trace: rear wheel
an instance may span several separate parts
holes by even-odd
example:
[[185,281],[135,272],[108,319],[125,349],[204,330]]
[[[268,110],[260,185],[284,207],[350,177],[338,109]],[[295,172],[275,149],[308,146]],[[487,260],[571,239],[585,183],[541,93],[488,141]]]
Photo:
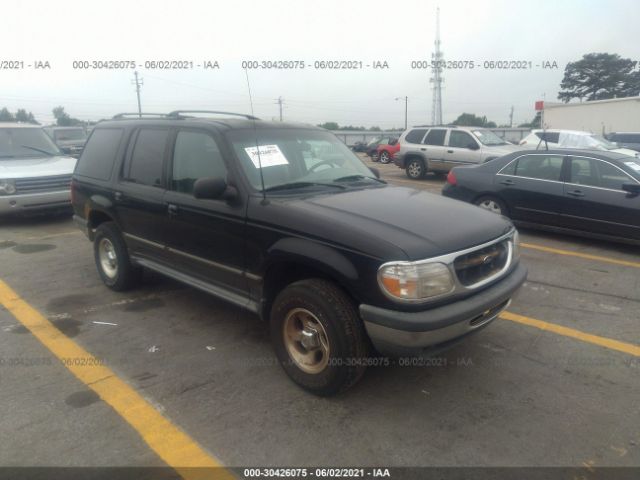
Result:
[[380,154],[379,160],[381,164],[387,164],[389,163],[391,158],[388,152],[386,151],[382,151]]
[[319,279],[310,279],[293,283],[286,288],[276,297],[271,313],[271,335],[277,357],[286,372],[292,380],[304,388],[317,395],[331,395],[347,389],[358,381],[364,373],[367,344],[363,326],[355,306],[343,291],[331,282]]
[[506,206],[504,202],[500,199],[496,197],[492,196],[482,196],[477,199],[474,203],[479,207],[497,214],[500,215],[508,216],[508,211]]
[[406,173],[409,178],[414,179],[422,179],[426,174],[426,166],[423,160],[418,158],[414,158],[407,161],[406,167]]
[[141,272],[140,267],[132,264],[129,257],[126,245],[118,228],[114,222],[106,222],[99,225],[96,231],[94,239],[94,257],[98,272],[105,285],[111,289],[117,291],[121,291],[129,289],[139,281]]

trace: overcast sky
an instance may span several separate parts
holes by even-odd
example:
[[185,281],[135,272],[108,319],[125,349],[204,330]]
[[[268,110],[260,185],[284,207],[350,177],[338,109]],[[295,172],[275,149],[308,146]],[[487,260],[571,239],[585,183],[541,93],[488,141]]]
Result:
[[[434,45],[436,8],[440,4],[442,50],[446,60],[530,60],[535,68],[521,71],[453,70],[444,71],[443,110],[445,123],[454,120],[462,111],[486,116],[499,124],[508,123],[510,106],[514,106],[514,124],[533,119],[535,99],[555,100],[566,63],[590,52],[609,52],[639,60],[638,22],[640,7],[638,0],[588,1],[539,0],[522,2],[495,0],[412,1],[340,0],[118,1],[3,1],[0,60],[50,61],[51,70],[0,70],[0,107],[28,109],[43,123],[52,120],[51,108],[62,104],[70,115],[83,119],[98,119],[137,109],[132,71],[82,71],[72,69],[73,60],[191,60],[196,64],[217,59],[220,70],[150,70],[141,65],[143,111],[161,112],[182,108],[215,109],[250,112],[245,74],[241,66],[242,60],[303,60],[308,68],[295,71],[248,71],[257,116],[268,119],[278,117],[277,97],[284,97],[284,120],[390,127],[404,125],[404,102],[394,98],[409,96],[409,124],[429,123],[431,116],[430,70],[411,70],[411,60],[429,60]],[[388,61],[388,70],[320,71],[310,68],[316,60]],[[559,69],[542,69],[534,66],[544,61],[557,62]]]

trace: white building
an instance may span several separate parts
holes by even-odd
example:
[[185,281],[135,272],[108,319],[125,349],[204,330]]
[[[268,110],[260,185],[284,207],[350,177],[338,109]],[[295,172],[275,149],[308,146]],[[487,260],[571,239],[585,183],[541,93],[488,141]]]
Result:
[[640,97],[627,97],[614,99],[591,101],[576,103],[544,103],[543,121],[547,129],[566,129],[587,131],[598,134],[614,132],[640,132]]

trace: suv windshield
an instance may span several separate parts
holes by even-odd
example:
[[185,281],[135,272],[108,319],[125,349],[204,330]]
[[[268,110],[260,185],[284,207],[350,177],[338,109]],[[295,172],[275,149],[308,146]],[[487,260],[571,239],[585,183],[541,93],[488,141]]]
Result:
[[74,129],[54,130],[54,136],[56,141],[82,140],[86,140],[86,136],[84,130],[80,128]]
[[53,156],[61,154],[58,148],[53,142],[49,136],[40,128],[4,128],[0,127],[0,159],[15,158],[23,158],[36,157],[44,155]]
[[599,135],[587,135],[579,133],[565,132],[560,133],[560,141],[559,145],[562,147],[575,148],[580,148],[604,150],[613,150],[619,148],[617,145],[605,139]]
[[489,130],[475,130],[472,132],[476,138],[484,145],[488,146],[501,145],[507,145],[508,143],[493,132]]
[[368,167],[342,142],[328,132],[302,129],[261,129],[257,133],[252,130],[237,130],[229,132],[227,136],[231,143],[243,169],[250,182],[256,189],[261,190],[260,165],[263,173],[265,189],[273,189],[287,186],[291,189],[313,186],[321,188],[338,185],[332,182],[366,181],[379,182]]

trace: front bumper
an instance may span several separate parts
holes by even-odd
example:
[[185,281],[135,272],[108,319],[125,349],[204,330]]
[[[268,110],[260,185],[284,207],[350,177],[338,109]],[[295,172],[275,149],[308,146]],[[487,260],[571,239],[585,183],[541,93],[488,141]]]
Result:
[[70,208],[71,207],[70,196],[70,190],[62,190],[64,191],[46,192],[41,192],[30,194],[21,194],[0,196],[0,215],[17,214],[26,214],[32,212]]
[[360,306],[360,314],[368,334],[377,350],[383,354],[393,356],[416,356],[432,354],[450,346],[469,334],[479,331],[496,318],[508,305],[512,297],[526,280],[528,269],[519,263],[506,277],[501,278],[498,282],[476,294],[443,306],[417,312],[403,312],[385,309],[365,304]]

